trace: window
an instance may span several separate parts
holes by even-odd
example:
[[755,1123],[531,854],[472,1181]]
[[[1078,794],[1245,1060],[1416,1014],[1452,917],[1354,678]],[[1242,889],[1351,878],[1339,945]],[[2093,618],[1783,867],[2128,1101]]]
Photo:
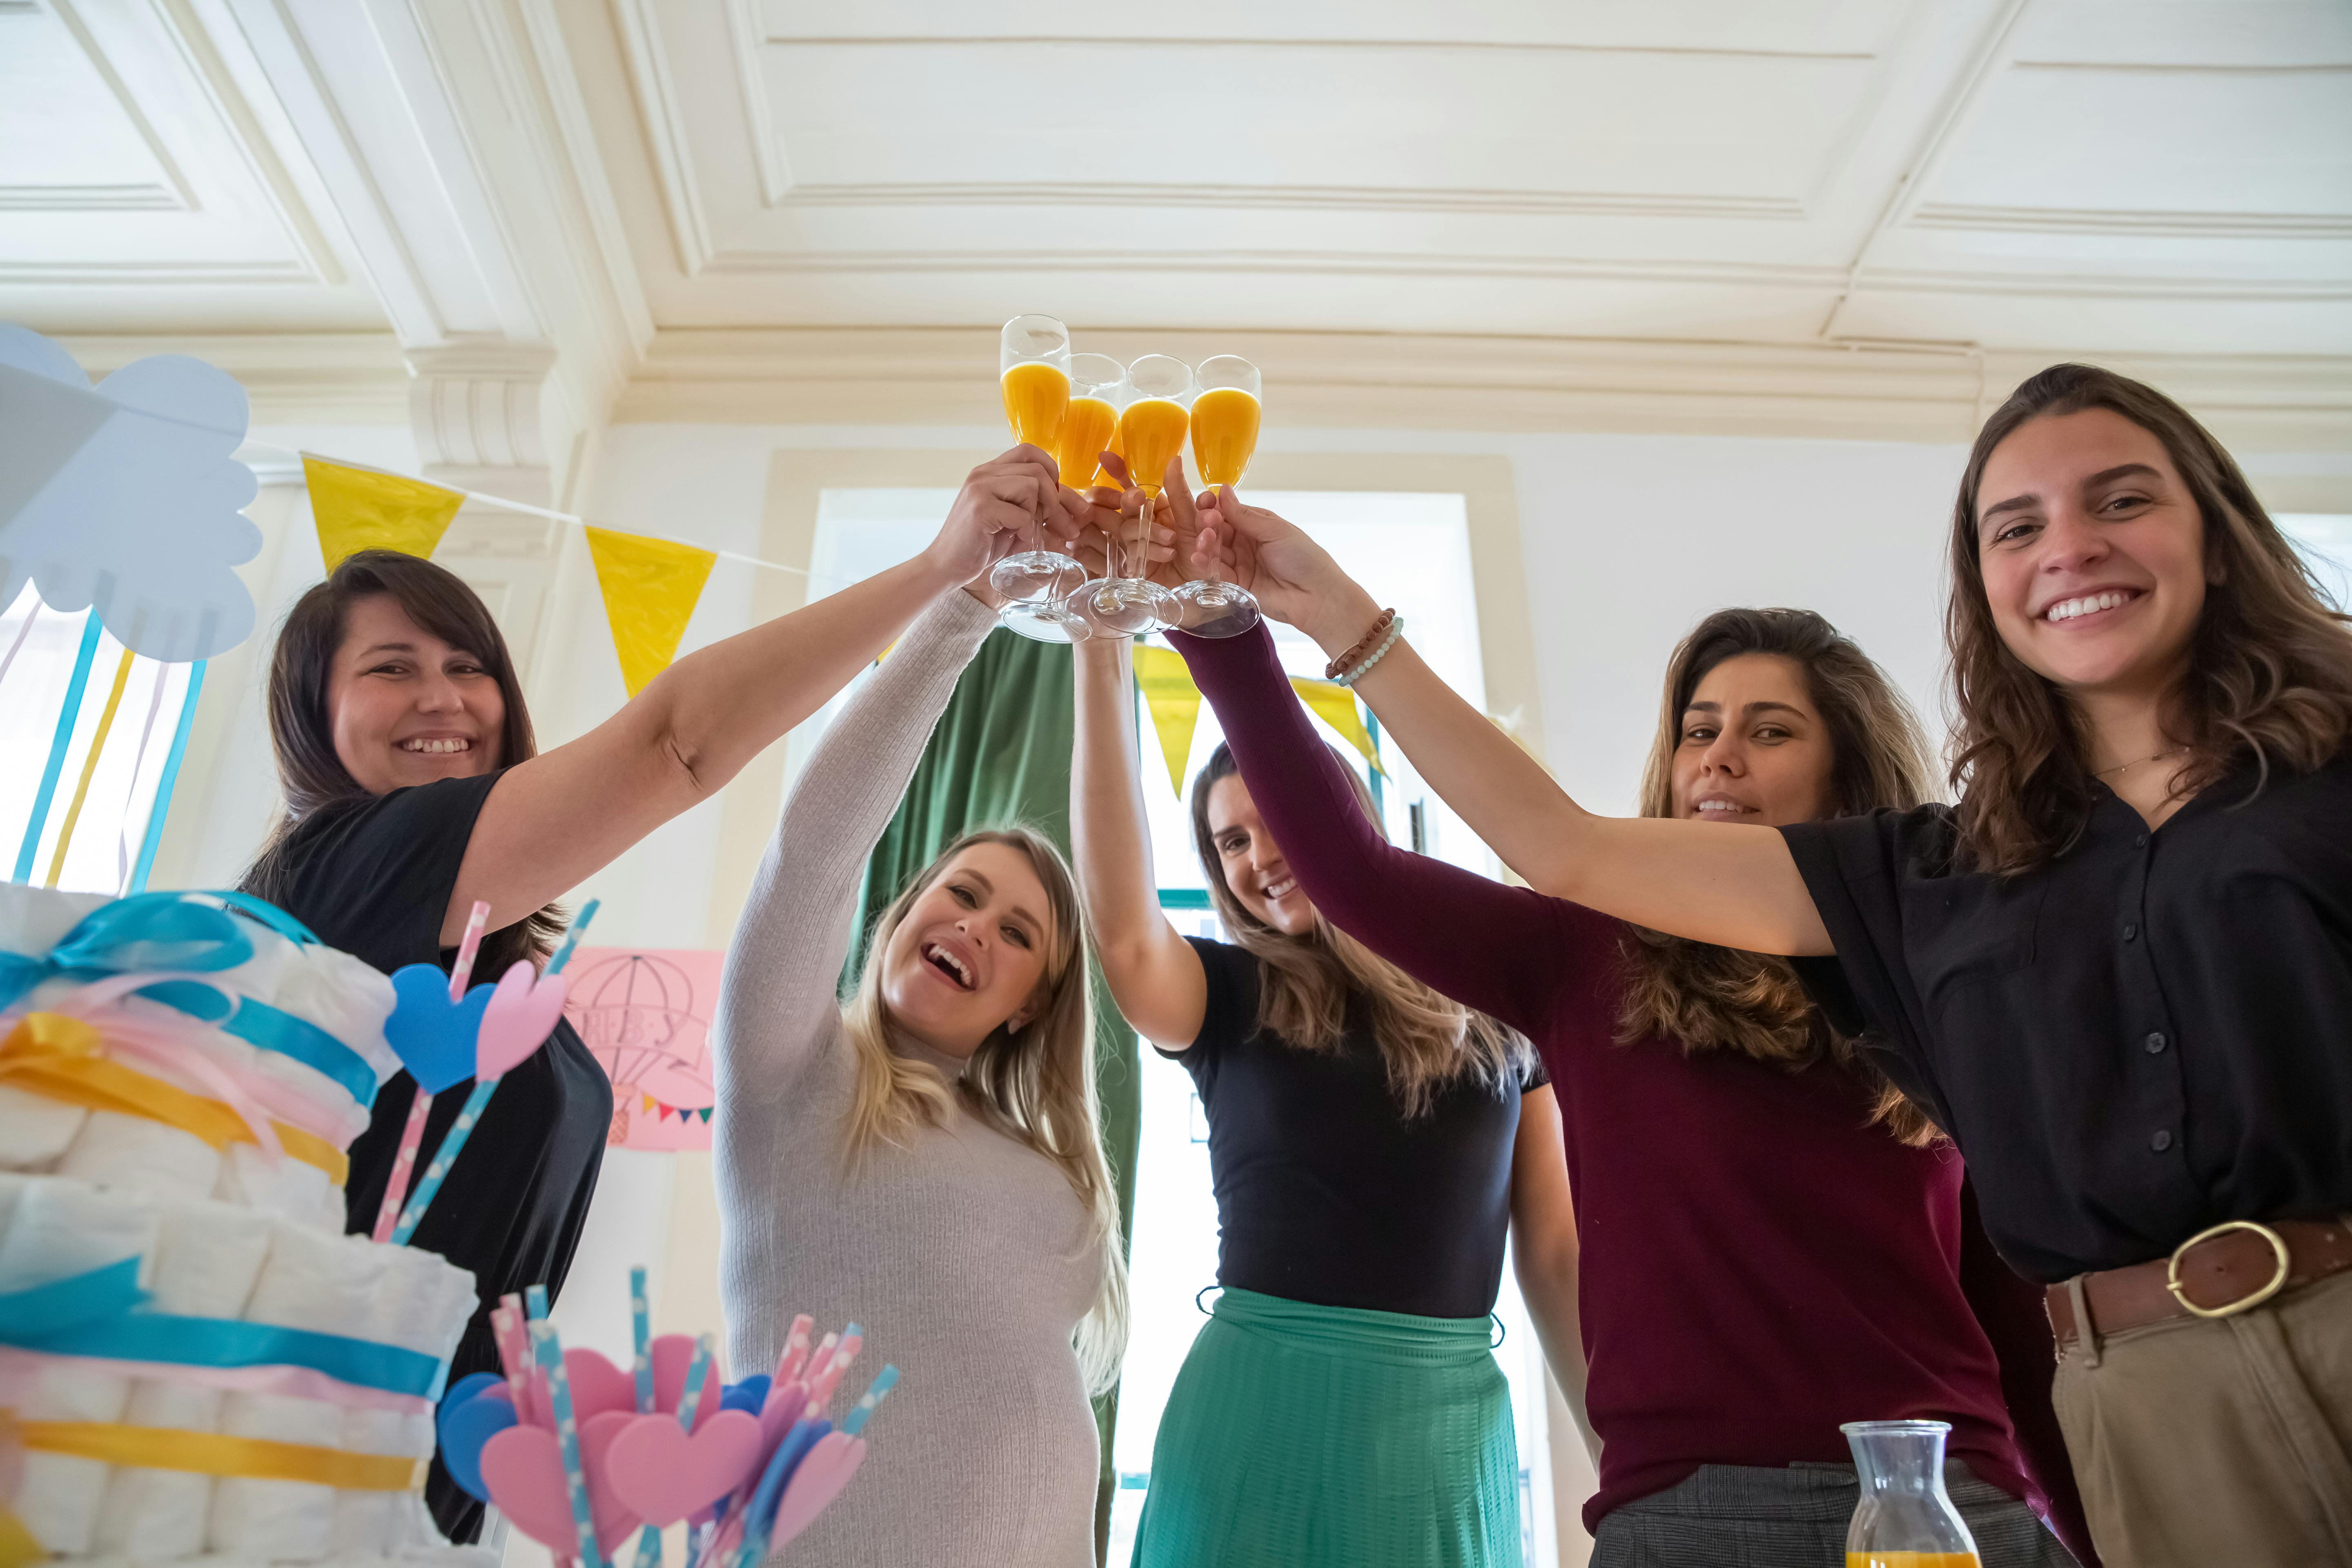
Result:
[[[127,889],[148,846],[150,818],[189,688],[192,666],[133,658],[78,815],[72,811],[87,762],[121,667],[122,647],[101,629],[97,637],[66,750],[49,786],[50,801],[30,857],[29,880],[37,885],[50,883],[58,843],[72,816],[72,835],[53,881],[64,889],[115,895]],[[0,731],[10,742],[0,753],[0,872],[26,865],[24,839],[53,755],[54,741],[84,639],[89,613],[64,615],[42,604],[29,585],[0,620]]]
[[2278,514],[2273,519],[2339,609],[2352,609],[2352,515],[2314,514]]
[[[1153,1438],[1177,1371],[1204,1320],[1195,1298],[1215,1280],[1218,1234],[1202,1119],[1188,1076],[1179,1065],[1142,1049],[1142,1111],[1131,1269],[1133,1331],[1123,1376],[1113,1461],[1120,1481],[1113,1509],[1111,1560],[1126,1561],[1148,1486]],[[1464,498],[1453,494],[1255,491],[1250,499],[1307,526],[1381,602],[1400,611],[1420,653],[1454,689],[1483,708],[1485,691]],[[814,596],[912,555],[931,539],[953,496],[952,490],[830,489],[823,492],[812,562]],[[1512,1387],[1520,1462],[1524,1561],[1548,1566],[1557,1561],[1542,1359],[1508,1267],[1496,1310],[1505,1334],[1496,1357]],[[1163,906],[1185,933],[1216,935],[1191,835],[1188,809],[1172,786],[1155,735],[1146,725],[1139,738],[1144,793]],[[1378,745],[1384,773],[1374,783],[1391,838],[1492,877],[1497,868],[1488,850],[1424,785],[1392,744]],[[1273,626],[1284,665],[1294,675],[1322,677],[1325,657],[1302,633]],[[1222,738],[1213,712],[1204,703],[1181,772],[1187,785]],[[1321,731],[1350,759],[1357,755],[1333,731]]]

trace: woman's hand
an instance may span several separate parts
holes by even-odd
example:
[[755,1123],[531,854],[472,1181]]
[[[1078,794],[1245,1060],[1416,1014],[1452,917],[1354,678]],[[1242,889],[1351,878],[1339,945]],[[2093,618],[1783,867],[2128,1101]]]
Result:
[[1220,575],[1252,594],[1268,616],[1299,628],[1334,655],[1357,641],[1379,616],[1379,606],[1305,531],[1273,511],[1244,503],[1228,486],[1179,500],[1176,525],[1180,537],[1188,537],[1188,563],[1202,576],[1213,565]]
[[[1140,576],[1171,586],[1185,580],[1178,557],[1180,542],[1175,530],[1167,524],[1165,507],[1158,509],[1148,538],[1142,533],[1140,492],[1099,487],[1077,498],[1085,521],[1074,552],[1095,577],[1108,576],[1108,546],[1118,542],[1121,576]],[[1108,452],[1101,458],[1123,484],[1128,477],[1125,464]]]
[[[1048,547],[1048,540],[1069,541],[1078,533],[1081,518],[1076,508],[1065,500],[1055,459],[1036,447],[1021,445],[971,471],[938,535],[924,552],[926,562],[948,582],[969,584],[981,581],[996,562],[1017,550]],[[983,583],[972,592],[985,603],[995,603]]]

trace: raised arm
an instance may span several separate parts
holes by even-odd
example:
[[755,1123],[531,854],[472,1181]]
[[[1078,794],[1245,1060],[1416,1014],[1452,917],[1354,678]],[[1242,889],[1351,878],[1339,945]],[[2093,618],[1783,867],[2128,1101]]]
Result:
[[1547,1362],[1596,1467],[1601,1444],[1590,1421],[1586,1402],[1587,1363],[1581,1337],[1579,1296],[1580,1252],[1564,1150],[1562,1124],[1553,1087],[1546,1084],[1523,1094],[1510,1182],[1511,1247],[1516,1277]]
[[807,1061],[803,1054],[834,1037],[838,976],[851,937],[851,922],[867,858],[898,805],[911,774],[965,667],[995,624],[992,609],[967,591],[950,591],[937,598],[835,718],[805,763],[763,858],[728,952],[713,1033],[723,1086],[738,1091],[751,1081],[779,1083]]
[[[1662,819],[1601,817],[1580,808],[1525,752],[1435,676],[1402,636],[1356,688],[1430,785],[1533,888],[1635,923],[1706,942],[1780,955],[1831,952],[1829,938],[1781,834],[1769,828]],[[1272,512],[1241,503],[1227,488],[1202,498],[1196,519],[1181,497],[1172,509],[1177,527],[1202,552],[1223,556],[1226,570],[1275,616],[1301,628],[1336,658],[1371,628],[1381,606],[1302,531]]]
[[1555,905],[1538,892],[1510,888],[1458,867],[1391,845],[1360,809],[1346,765],[1316,733],[1281,668],[1271,636],[1263,629],[1215,641],[1175,633],[1171,638],[1214,709],[1254,803],[1318,911],[1376,953],[1455,1000],[1532,1034],[1559,983],[1576,978],[1574,954],[1553,954],[1553,942],[1564,933]]
[[676,661],[607,721],[579,738],[508,769],[482,805],[445,917],[442,942],[456,944],[474,900],[488,900],[501,924],[562,895],[667,821],[713,795],[758,753],[823,706],[945,589],[971,580],[1039,529],[1075,534],[1078,521],[1063,498],[1050,458],[1023,446],[971,471],[934,543],[914,559]]
[[1076,869],[1089,930],[1115,1002],[1129,1025],[1166,1051],[1189,1049],[1201,1032],[1207,1004],[1206,980],[1200,957],[1171,926],[1159,906],[1136,749],[1129,648],[1125,640],[1099,639],[1075,647],[1076,713],[1071,809]]

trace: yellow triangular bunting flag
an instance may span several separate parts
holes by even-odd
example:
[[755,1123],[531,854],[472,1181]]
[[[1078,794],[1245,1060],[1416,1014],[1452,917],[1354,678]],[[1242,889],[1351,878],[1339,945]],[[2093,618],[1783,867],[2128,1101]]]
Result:
[[381,548],[429,558],[464,500],[462,493],[404,477],[344,466],[307,456],[303,459],[312,513],[324,564],[330,574],[348,556],[363,549]]
[[627,693],[632,698],[670,664],[716,558],[712,552],[666,541],[589,527],[586,534]]
[[1132,648],[1135,675],[1159,740],[1173,791],[1181,802],[1184,795],[1183,775],[1202,698],[1181,656],[1172,650],[1139,644]]
[[1289,681],[1306,706],[1350,743],[1375,771],[1385,774],[1369,733],[1358,713],[1356,700],[1350,690],[1332,681],[1294,677]]

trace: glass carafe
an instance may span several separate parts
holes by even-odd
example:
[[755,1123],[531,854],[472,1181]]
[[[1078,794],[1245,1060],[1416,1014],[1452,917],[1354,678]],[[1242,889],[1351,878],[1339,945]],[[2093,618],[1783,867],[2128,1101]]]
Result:
[[1915,1420],[1851,1423],[1843,1426],[1855,1462],[1862,1494],[1847,1532],[1847,1568],[1980,1568],[1974,1540],[1947,1493],[1944,1479],[1945,1446],[1951,1426],[1945,1422]]

